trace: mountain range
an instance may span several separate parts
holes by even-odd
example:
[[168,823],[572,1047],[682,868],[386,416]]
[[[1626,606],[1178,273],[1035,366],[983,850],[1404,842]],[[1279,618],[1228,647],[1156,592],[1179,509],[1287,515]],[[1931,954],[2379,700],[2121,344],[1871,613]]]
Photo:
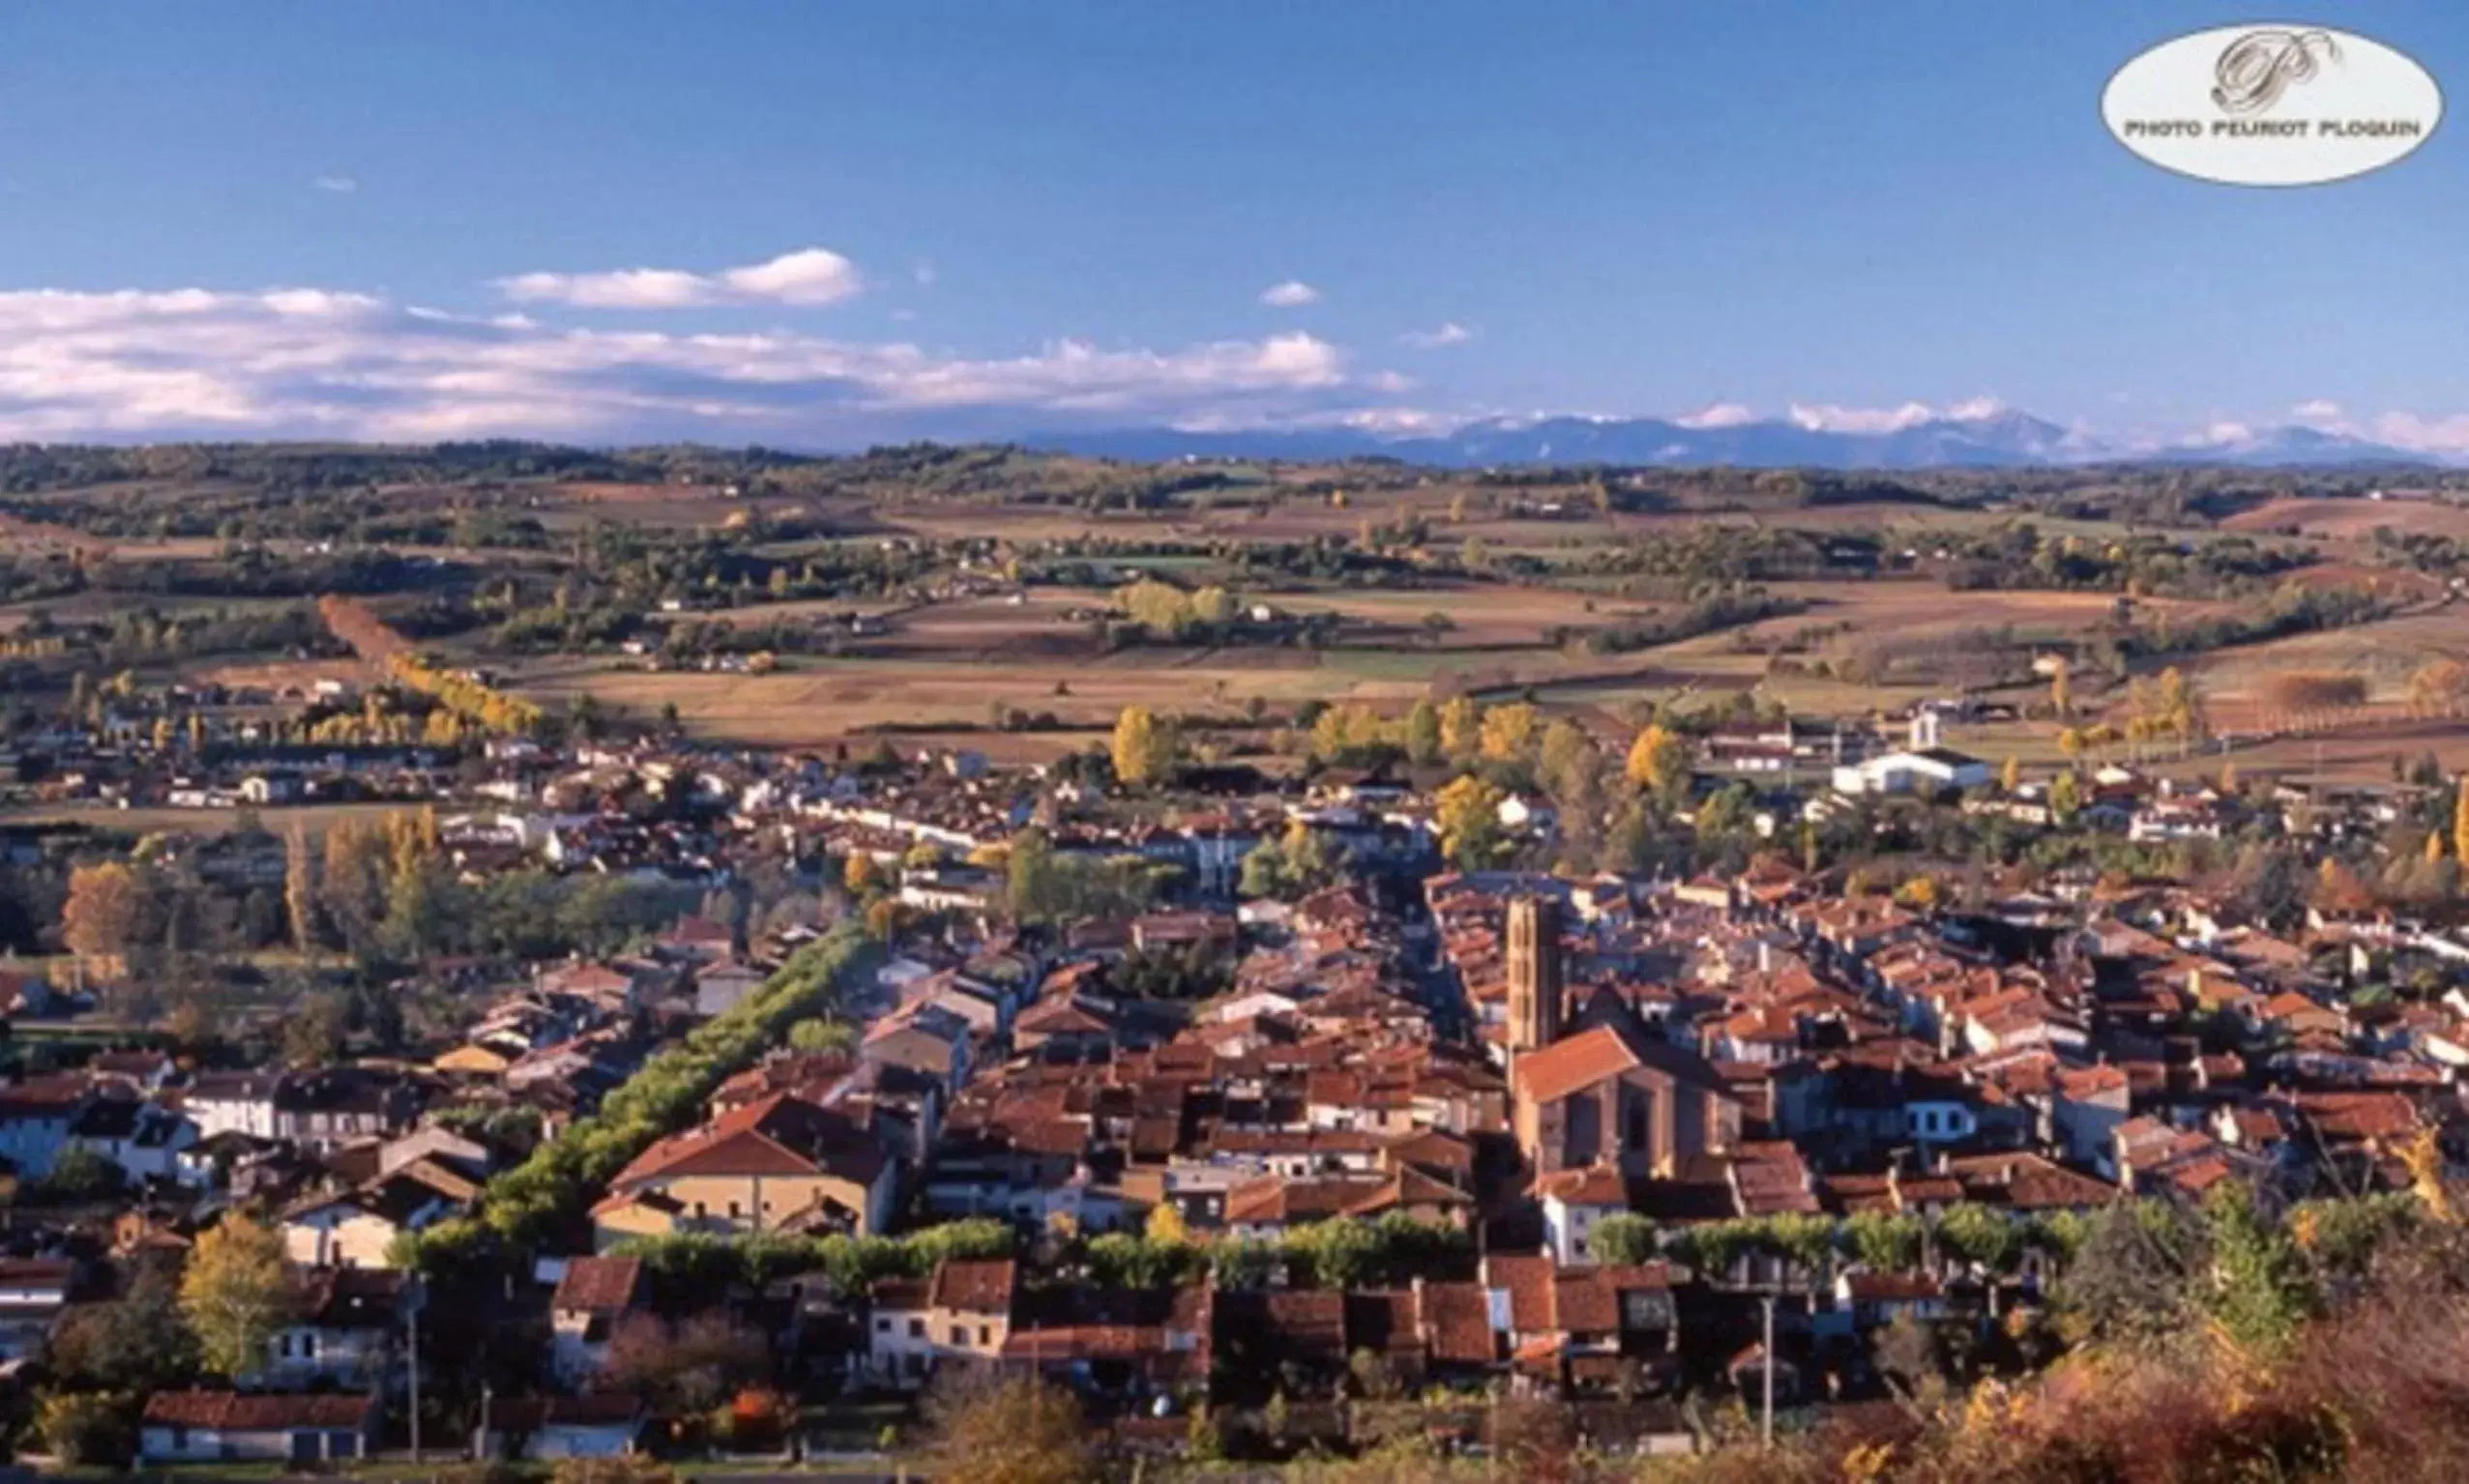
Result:
[[2253,430],[2235,428],[2205,441],[2135,446],[2088,435],[2018,410],[2003,409],[1977,417],[1936,416],[1879,431],[1846,430],[1781,419],[1703,423],[1693,420],[1561,418],[1477,420],[1438,436],[1389,436],[1349,426],[1217,430],[1138,427],[1032,433],[1017,440],[1035,448],[1139,461],[1245,458],[1320,462],[1371,456],[1443,467],[1597,463],[1624,465],[1864,468],[2046,467],[2110,462],[2158,462],[2261,467],[2438,464],[2427,455],[2345,434],[2298,425]]

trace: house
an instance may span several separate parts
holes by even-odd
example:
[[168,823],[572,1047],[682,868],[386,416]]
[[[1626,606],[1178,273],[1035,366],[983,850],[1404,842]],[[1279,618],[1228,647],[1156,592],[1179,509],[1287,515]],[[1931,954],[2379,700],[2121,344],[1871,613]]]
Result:
[[128,1181],[162,1180],[175,1182],[181,1178],[181,1152],[198,1141],[198,1128],[188,1117],[164,1107],[127,1096],[105,1096],[85,1103],[72,1119],[66,1145],[91,1152],[118,1167]]
[[1938,1278],[1928,1273],[1898,1273],[1853,1270],[1838,1273],[1835,1284],[1836,1315],[1847,1322],[1852,1332],[1865,1334],[1905,1316],[1924,1322],[1933,1322],[1945,1317],[1948,1306]]
[[1832,769],[1832,782],[1837,793],[1847,795],[1879,794],[1942,794],[1984,787],[1991,779],[1991,769],[1985,761],[1940,744],[1940,715],[1934,709],[1923,709],[1912,719],[1909,746]]
[[1598,1165],[1565,1171],[1539,1178],[1534,1188],[1544,1219],[1544,1249],[1554,1260],[1565,1265],[1580,1265],[1597,1261],[1591,1250],[1592,1232],[1605,1217],[1629,1210],[1627,1181],[1616,1167]]
[[29,1078],[0,1091],[0,1153],[21,1178],[40,1178],[46,1177],[69,1145],[73,1124],[93,1095],[93,1085],[86,1079],[72,1073]]
[[66,1304],[76,1273],[73,1262],[55,1259],[0,1259],[0,1360],[16,1360],[40,1356]]
[[496,1401],[490,1406],[485,1426],[475,1437],[475,1451],[482,1457],[542,1460],[612,1458],[633,1453],[651,1414],[640,1397],[616,1393],[587,1393],[579,1395]]
[[867,1328],[867,1365],[874,1378],[886,1384],[914,1388],[946,1364],[988,1364],[1000,1361],[1012,1329],[1018,1288],[1017,1264],[1012,1260],[946,1260],[926,1282],[878,1283]]
[[479,1191],[478,1183],[434,1160],[423,1159],[338,1193],[313,1192],[284,1209],[279,1225],[289,1260],[308,1266],[383,1266],[391,1265],[394,1244],[399,1236],[422,1230],[467,1208]]
[[291,1322],[277,1331],[271,1343],[264,1379],[288,1389],[334,1386],[354,1390],[384,1389],[391,1377],[395,1338],[402,1317],[418,1304],[418,1289],[408,1274],[381,1268],[329,1267],[298,1273]]
[[726,1013],[760,989],[769,977],[764,971],[741,962],[721,961],[702,967],[694,973],[696,1013],[709,1018]]
[[972,1036],[969,1023],[945,1008],[928,1004],[878,1022],[866,1037],[861,1054],[867,1060],[924,1073],[942,1083],[947,1092],[955,1093],[967,1080],[972,1066]]
[[569,1261],[551,1298],[552,1367],[561,1384],[581,1387],[604,1368],[609,1341],[619,1322],[635,1310],[643,1295],[642,1265],[638,1257],[576,1257]]
[[196,1123],[201,1141],[228,1132],[271,1140],[277,1137],[277,1091],[280,1075],[248,1072],[200,1072],[181,1093],[181,1109]]
[[1836,792],[1847,795],[1959,792],[1987,785],[1993,773],[1985,761],[1951,748],[1934,746],[1920,750],[1898,750],[1833,770],[1832,780]]
[[603,1249],[630,1237],[689,1232],[738,1235],[779,1231],[880,1234],[891,1216],[897,1168],[869,1131],[841,1114],[787,1093],[779,1093],[724,1114],[698,1128],[655,1143],[620,1172],[592,1214],[597,1243]]
[[374,1396],[344,1393],[305,1394],[193,1390],[157,1392],[148,1399],[140,1420],[139,1457],[149,1464],[268,1459],[302,1466],[367,1457],[376,1444],[378,1410]]

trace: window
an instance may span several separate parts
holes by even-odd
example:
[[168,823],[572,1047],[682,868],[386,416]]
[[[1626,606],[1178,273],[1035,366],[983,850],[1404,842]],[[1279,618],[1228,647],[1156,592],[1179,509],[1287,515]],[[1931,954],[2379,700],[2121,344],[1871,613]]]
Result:
[[924,1339],[926,1335],[926,1324],[924,1319],[913,1319],[909,1321],[908,1330],[909,1336],[914,1339]]
[[967,1345],[968,1341],[967,1330],[965,1326],[955,1324],[950,1327],[950,1342],[953,1346],[959,1347]]
[[888,1334],[892,1332],[893,1323],[889,1317],[877,1317],[875,1321],[875,1328],[877,1333]]
[[740,1218],[741,1214],[741,1203],[732,1199],[728,1204],[728,1217],[733,1220]]
[[992,1345],[992,1329],[990,1325],[981,1325],[979,1333],[979,1343],[983,1346]]

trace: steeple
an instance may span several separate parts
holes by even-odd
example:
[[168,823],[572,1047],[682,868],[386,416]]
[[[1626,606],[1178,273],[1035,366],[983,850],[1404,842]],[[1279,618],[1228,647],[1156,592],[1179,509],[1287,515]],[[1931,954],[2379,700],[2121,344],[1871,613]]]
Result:
[[1521,896],[1509,901],[1505,961],[1508,989],[1509,1049],[1512,1056],[1551,1045],[1561,1034],[1564,995],[1557,902],[1547,898]]

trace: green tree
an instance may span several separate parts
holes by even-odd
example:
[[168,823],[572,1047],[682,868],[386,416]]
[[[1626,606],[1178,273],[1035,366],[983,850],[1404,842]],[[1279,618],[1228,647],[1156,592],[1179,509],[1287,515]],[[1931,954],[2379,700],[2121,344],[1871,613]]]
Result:
[[1055,911],[1060,893],[1060,872],[1048,834],[1043,829],[1035,827],[1023,830],[1013,840],[1006,863],[1007,902],[1014,918],[1024,921],[1043,919]]
[[135,1449],[132,1399],[121,1394],[51,1392],[40,1399],[34,1426],[46,1450],[71,1467],[125,1466]]
[[1949,1207],[1937,1219],[1936,1234],[1941,1245],[1954,1254],[1992,1274],[2009,1271],[2021,1252],[2021,1232],[2013,1220],[2001,1212],[1976,1203],[1964,1202]]
[[173,1281],[157,1270],[144,1269],[124,1297],[111,1302],[73,1305],[64,1312],[48,1345],[46,1361],[56,1376],[76,1388],[144,1393],[187,1384],[194,1376],[197,1363],[196,1344],[183,1323]]
[[1922,1254],[1924,1228],[1919,1216],[1874,1210],[1858,1211],[1845,1222],[1845,1235],[1854,1258],[1872,1272],[1902,1272],[1917,1267]]
[[2316,1296],[2307,1276],[2305,1260],[2286,1233],[2263,1217],[2250,1186],[2232,1179],[2216,1185],[2203,1204],[2203,1219],[2211,1249],[2210,1280],[2203,1293],[2203,1307],[2219,1330],[2248,1356],[2267,1362],[2282,1354],[2305,1320],[2313,1312]]
[[1605,1216],[1594,1226],[1589,1240],[1592,1255],[1602,1264],[1636,1265],[1653,1261],[1660,1251],[1658,1228],[1651,1218],[1632,1212],[1621,1211]]
[[348,1008],[341,997],[329,991],[309,994],[294,1006],[293,1011],[284,1021],[281,1033],[282,1055],[287,1065],[300,1070],[311,1070],[338,1061],[345,1048],[349,1021]]
[[859,1039],[856,1029],[845,1021],[822,1017],[811,1017],[791,1025],[787,1039],[792,1050],[808,1055],[853,1052]]
[[1409,712],[1404,723],[1403,745],[1410,761],[1419,766],[1427,766],[1437,761],[1444,753],[1440,710],[1428,699],[1419,699]]
[[125,1178],[121,1167],[96,1149],[82,1146],[74,1146],[65,1150],[55,1159],[51,1171],[44,1182],[49,1190],[69,1200],[92,1200],[119,1193]]

